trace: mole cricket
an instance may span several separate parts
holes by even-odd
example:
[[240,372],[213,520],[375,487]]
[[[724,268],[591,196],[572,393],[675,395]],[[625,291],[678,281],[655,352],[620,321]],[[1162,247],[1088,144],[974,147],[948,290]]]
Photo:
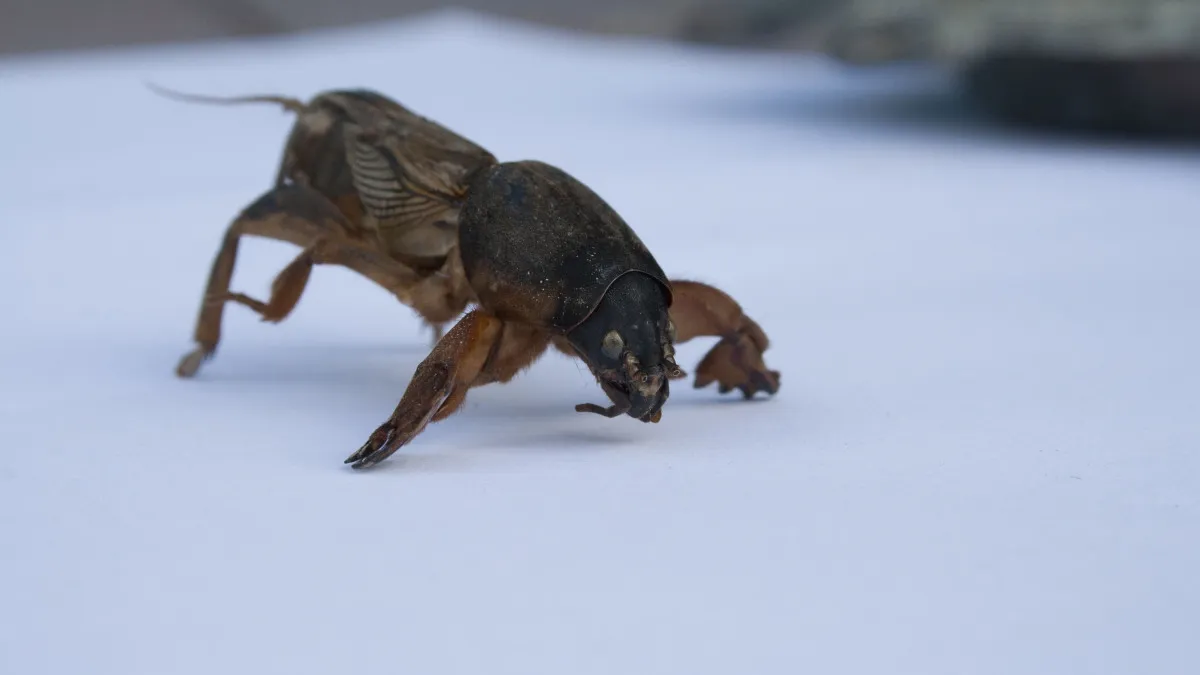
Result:
[[[181,359],[175,372],[190,379],[219,346],[224,308],[230,302],[247,307],[268,322],[281,323],[297,305],[315,265],[342,265],[383,287],[434,329],[434,346],[415,372],[393,412],[345,462],[360,470],[378,464],[415,438],[428,424],[447,418],[461,407],[470,388],[508,382],[552,347],[584,362],[612,405],[581,404],[575,410],[658,423],[672,381],[687,377],[675,360],[675,346],[703,335],[720,339],[696,367],[695,388],[717,384],[721,394],[738,389],[746,399],[779,391],[780,373],[763,364],[769,338],[730,295],[708,284],[668,277],[633,230],[598,194],[560,168],[536,160],[502,161],[482,147],[375,91],[364,89],[325,90],[307,102],[283,96],[215,97],[181,93],[150,85],[161,95],[185,101],[219,104],[274,103],[296,115],[273,186],[234,217],[213,261],[194,330],[195,348]],[[266,302],[229,289],[240,240],[245,235],[290,242],[302,250],[274,279]]]

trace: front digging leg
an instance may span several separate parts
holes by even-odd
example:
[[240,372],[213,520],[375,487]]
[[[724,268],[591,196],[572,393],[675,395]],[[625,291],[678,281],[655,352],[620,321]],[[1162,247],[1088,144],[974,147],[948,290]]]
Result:
[[722,339],[710,350],[697,367],[694,388],[703,388],[717,381],[720,394],[739,389],[748,400],[760,391],[772,395],[778,392],[780,385],[780,371],[767,369],[762,356],[769,346],[769,340],[759,325],[744,314],[739,304],[731,296],[716,288],[699,282],[679,280],[671,280],[674,299],[670,313],[676,332],[675,343],[680,344],[697,337],[706,336],[717,336]]

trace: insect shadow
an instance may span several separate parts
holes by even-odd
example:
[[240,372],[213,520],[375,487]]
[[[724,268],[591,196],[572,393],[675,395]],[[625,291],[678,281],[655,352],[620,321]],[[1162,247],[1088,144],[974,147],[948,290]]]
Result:
[[394,396],[396,387],[403,389],[411,377],[412,372],[428,352],[428,346],[413,342],[381,344],[340,344],[336,343],[274,344],[257,347],[240,346],[235,350],[229,349],[220,363],[213,362],[202,378],[214,383],[249,385],[255,386],[286,383],[290,386],[310,386],[317,389],[331,385],[351,385],[370,388],[380,386],[391,387]]
[[[429,350],[422,344],[346,344],[330,343],[239,345],[199,375],[211,388],[242,390],[241,405],[256,405],[258,399],[265,409],[287,406],[286,415],[299,415],[307,419],[326,418],[338,425],[366,414],[372,419],[385,414],[395,405],[396,396],[407,388],[413,372]],[[567,402],[596,395],[590,375],[565,357],[549,354],[531,369],[530,377],[503,388],[476,388],[456,417],[462,420],[462,427],[440,426],[430,429],[431,452],[417,453],[395,468],[442,470],[470,470],[464,455],[507,455],[608,448],[632,443],[627,430],[578,429],[579,415]],[[280,387],[286,387],[286,399],[280,400]],[[175,354],[163,351],[167,360]],[[345,424],[356,429],[358,422]],[[589,424],[603,423],[587,418]]]

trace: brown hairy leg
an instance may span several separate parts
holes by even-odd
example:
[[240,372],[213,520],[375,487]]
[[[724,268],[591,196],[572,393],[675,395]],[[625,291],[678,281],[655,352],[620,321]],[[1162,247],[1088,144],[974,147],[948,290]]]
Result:
[[368,468],[387,458],[419,434],[431,422],[443,420],[458,410],[471,388],[498,382],[506,382],[531,365],[544,353],[551,337],[544,331],[519,324],[504,322],[480,310],[470,312],[444,335],[417,369],[400,401],[389,419],[374,432],[363,446],[344,461],[357,469]]
[[[347,238],[345,222],[339,210],[322,195],[307,187],[291,184],[276,187],[245,208],[234,220],[226,231],[222,245],[213,261],[194,332],[197,347],[181,359],[175,371],[181,377],[191,377],[215,351],[219,343],[225,303],[234,302],[249,307],[260,314],[265,321],[279,323],[294,309],[307,283],[313,264],[336,264],[352,269],[393,293],[403,302],[411,305],[414,293],[433,295],[426,285],[448,283],[438,278],[422,278],[409,268],[366,245]],[[281,271],[274,281],[270,298],[266,303],[229,290],[241,236],[257,236],[284,241],[303,247],[303,251]]]
[[737,388],[747,400],[760,391],[772,395],[778,391],[780,384],[780,372],[767,369],[762,356],[769,346],[769,340],[759,325],[743,313],[741,306],[726,293],[712,286],[698,282],[682,280],[671,280],[674,298],[670,313],[676,332],[675,344],[680,344],[697,337],[716,336],[722,339],[707,354],[697,366],[694,388],[703,388],[715,381],[721,394]]

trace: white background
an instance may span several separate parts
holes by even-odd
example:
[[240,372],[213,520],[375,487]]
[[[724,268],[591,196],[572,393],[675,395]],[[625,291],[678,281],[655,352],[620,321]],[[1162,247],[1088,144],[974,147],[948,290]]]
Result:
[[[455,15],[261,45],[232,44],[0,62],[0,317],[0,672],[8,674],[343,673],[623,675],[673,673],[1180,674],[1200,672],[1200,317],[1200,160],[1189,150],[1005,134],[957,117],[939,76],[918,72],[855,73],[809,58],[728,53],[555,34]],[[172,368],[187,349],[207,270],[229,218],[269,186],[292,117],[269,106],[219,108],[169,102],[145,90],[143,81],[209,94],[277,93],[307,97],[325,88],[364,86],[379,90],[510,159],[537,158],[560,165],[595,188],[627,218],[671,274],[715,283],[735,296],[774,340],[767,362],[784,373],[779,396],[752,402],[677,385],[660,425],[574,413],[574,404],[605,399],[583,366],[553,352],[512,384],[473,390],[462,413],[434,426],[377,470],[356,473],[341,463],[391,411],[430,342],[411,311],[348,270],[319,267],[296,313],[277,327],[231,306],[220,351],[192,382],[175,379]],[[233,288],[259,297],[295,248],[249,239],[242,247]],[[701,339],[679,350],[689,371],[713,342]]]

